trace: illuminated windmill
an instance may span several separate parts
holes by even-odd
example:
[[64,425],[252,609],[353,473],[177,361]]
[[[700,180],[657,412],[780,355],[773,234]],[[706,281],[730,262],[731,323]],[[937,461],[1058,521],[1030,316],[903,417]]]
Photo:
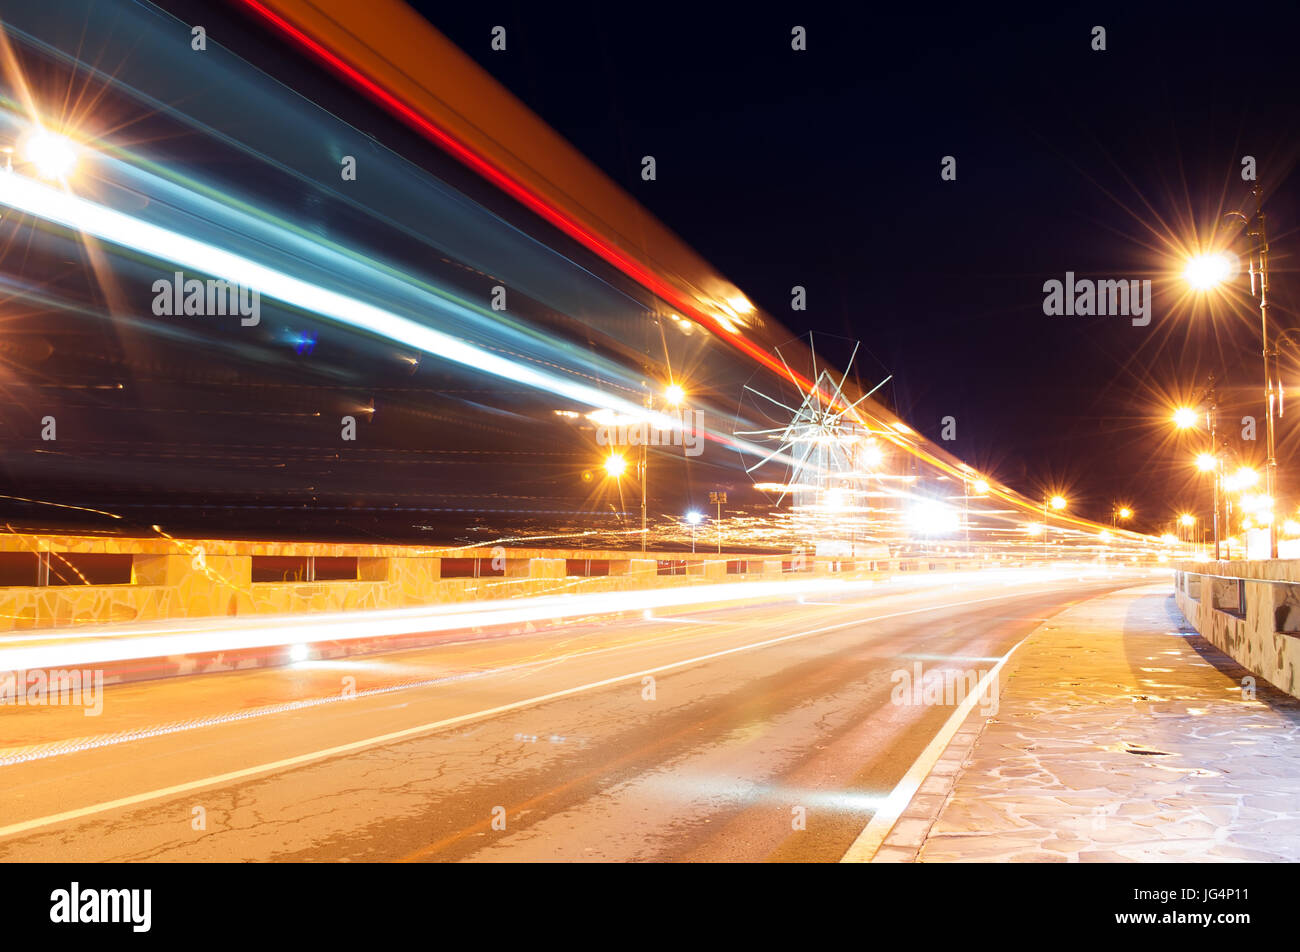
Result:
[[780,483],[758,483],[759,487],[778,491],[777,505],[789,494],[799,534],[815,539],[819,554],[854,554],[855,541],[868,534],[868,487],[881,468],[884,456],[870,429],[852,412],[891,378],[887,377],[852,404],[844,397],[843,388],[858,349],[856,345],[845,372],[837,382],[828,369],[818,370],[814,351],[812,387],[805,391],[777,349],[799,397],[797,407],[746,385],[745,390],[791,415],[787,421],[764,429],[735,431],[735,435],[773,446],[771,452],[745,469],[751,475],[776,460],[787,467],[786,479]]

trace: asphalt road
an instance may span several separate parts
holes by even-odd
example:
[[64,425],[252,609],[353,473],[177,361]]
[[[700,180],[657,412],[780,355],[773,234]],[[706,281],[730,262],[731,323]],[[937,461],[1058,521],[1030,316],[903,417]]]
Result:
[[892,704],[893,672],[914,667],[985,671],[1045,618],[1082,598],[1151,580],[1150,575],[1016,583],[972,573],[936,586],[896,592],[887,585],[803,604],[793,600],[645,618],[639,616],[445,643],[418,650],[106,688],[100,717],[69,707],[12,707],[0,712],[0,861],[837,861],[954,709],[951,705]]

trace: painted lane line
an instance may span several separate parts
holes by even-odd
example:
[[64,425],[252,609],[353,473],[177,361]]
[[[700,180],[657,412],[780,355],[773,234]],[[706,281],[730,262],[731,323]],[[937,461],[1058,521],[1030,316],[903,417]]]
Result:
[[841,863],[863,863],[871,860],[921,785],[927,777],[970,712],[981,697],[986,697],[987,684],[997,677],[1009,658],[1028,639],[1028,634],[1001,657],[997,664],[982,677],[975,690],[968,693],[943,726],[900,780],[841,859]]

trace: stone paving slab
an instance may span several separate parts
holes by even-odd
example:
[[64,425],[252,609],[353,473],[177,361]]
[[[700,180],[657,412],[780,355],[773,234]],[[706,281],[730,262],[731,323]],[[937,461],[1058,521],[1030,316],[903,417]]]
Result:
[[877,852],[874,862],[1211,862],[1300,860],[1300,702],[1257,679],[1253,686],[1246,671],[1192,630],[1175,607],[1168,585],[1129,589],[1092,599],[1050,619],[1031,634],[1002,672],[997,713],[988,719],[976,708]]

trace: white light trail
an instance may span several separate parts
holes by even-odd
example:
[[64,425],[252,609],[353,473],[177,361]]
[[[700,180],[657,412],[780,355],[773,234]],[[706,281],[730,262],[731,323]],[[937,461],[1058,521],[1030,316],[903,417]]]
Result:
[[[542,596],[484,602],[475,606],[443,605],[365,612],[344,612],[258,618],[203,618],[191,626],[132,628],[117,633],[110,629],[70,632],[63,641],[34,644],[19,634],[9,639],[20,644],[0,650],[0,672],[89,666],[157,657],[308,645],[324,642],[379,639],[403,635],[449,632],[633,612],[644,612],[686,606],[791,598],[809,594],[846,595],[879,591],[879,580],[812,579],[710,584],[680,588]],[[1047,570],[988,569],[978,572],[931,572],[891,578],[888,583],[904,588],[982,584],[1024,585],[1074,576],[1110,577],[1110,572],[1094,567],[1073,568],[1068,565]]]
[[313,284],[212,245],[43,184],[19,173],[0,174],[0,203],[14,209],[158,259],[236,283],[271,298],[376,335],[489,374],[572,399],[597,409],[615,406],[624,413],[665,430],[681,429],[681,420],[642,407],[604,391],[519,363],[417,322],[365,302]]

